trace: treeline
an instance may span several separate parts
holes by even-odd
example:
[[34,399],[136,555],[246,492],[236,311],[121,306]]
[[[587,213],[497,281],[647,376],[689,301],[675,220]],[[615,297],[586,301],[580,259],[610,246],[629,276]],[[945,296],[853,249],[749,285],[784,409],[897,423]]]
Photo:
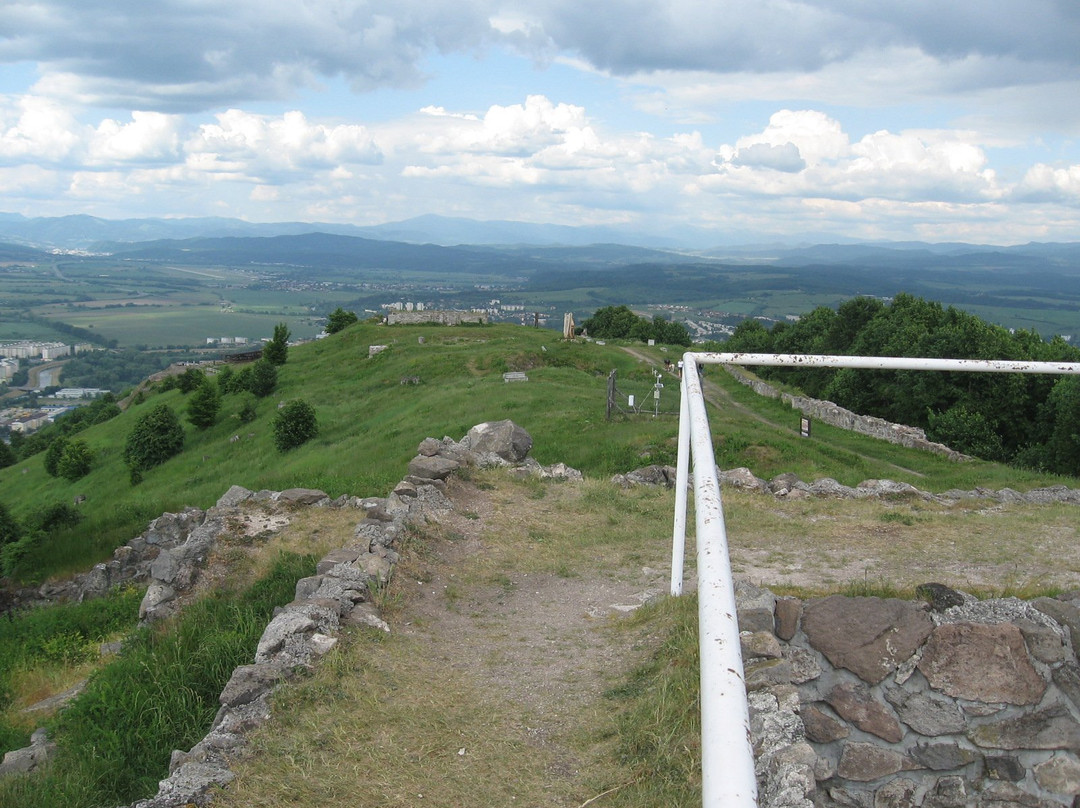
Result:
[[99,350],[77,355],[65,363],[62,376],[65,386],[103,388],[118,392],[125,387],[136,385],[147,377],[168,367],[171,360],[170,356],[140,351],[128,350],[120,352]]
[[[880,371],[816,368],[759,368],[759,374],[799,388],[812,397],[826,399],[856,412],[923,428],[930,438],[974,456],[1057,473],[1080,475],[1080,376],[962,373],[927,371]],[[1036,331],[1011,331],[988,323],[969,313],[902,293],[888,305],[874,298],[856,297],[836,308],[818,307],[795,323],[777,322],[770,330],[757,320],[744,321],[724,345],[724,350],[745,352],[1080,362],[1080,351],[1058,336],[1047,342]]]
[[604,339],[634,339],[646,342],[653,338],[658,344],[677,345],[687,347],[691,345],[691,338],[685,325],[655,316],[652,320],[636,315],[626,305],[603,307],[581,324],[581,330],[592,337]]

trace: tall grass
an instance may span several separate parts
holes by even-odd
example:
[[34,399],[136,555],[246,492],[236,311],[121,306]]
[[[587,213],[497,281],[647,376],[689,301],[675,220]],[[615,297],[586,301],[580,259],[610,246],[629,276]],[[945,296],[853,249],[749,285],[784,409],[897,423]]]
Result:
[[251,661],[256,644],[275,607],[291,601],[297,579],[313,573],[315,558],[283,554],[268,575],[240,594],[216,593],[188,607],[174,622],[163,628],[141,630],[128,640],[121,655],[93,676],[82,694],[61,715],[53,729],[59,749],[55,760],[39,774],[0,780],[0,806],[27,808],[106,808],[140,799],[156,791],[157,782],[166,775],[172,749],[190,749],[205,733],[219,706],[218,695],[236,666]]

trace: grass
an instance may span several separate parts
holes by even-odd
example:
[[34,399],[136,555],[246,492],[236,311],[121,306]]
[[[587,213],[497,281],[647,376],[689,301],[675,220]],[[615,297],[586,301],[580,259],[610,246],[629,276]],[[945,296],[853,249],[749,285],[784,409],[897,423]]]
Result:
[[314,571],[314,557],[281,556],[268,575],[238,594],[224,589],[189,606],[176,621],[162,627],[140,630],[129,637],[120,656],[96,672],[81,695],[61,714],[50,733],[59,746],[55,760],[40,773],[0,780],[0,804],[32,808],[108,808],[154,794],[159,780],[166,775],[171,749],[188,749],[203,736],[218,708],[218,695],[236,666],[248,662],[274,608],[291,600],[296,580]]

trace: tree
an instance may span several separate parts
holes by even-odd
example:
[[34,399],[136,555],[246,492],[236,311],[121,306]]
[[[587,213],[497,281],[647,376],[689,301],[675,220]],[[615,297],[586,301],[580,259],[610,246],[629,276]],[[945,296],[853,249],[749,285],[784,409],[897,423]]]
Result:
[[298,399],[289,402],[277,413],[273,426],[274,442],[279,451],[284,452],[301,445],[318,434],[318,427],[315,410],[312,406],[302,399]]
[[8,510],[4,504],[0,502],[0,547],[7,544],[17,541],[21,536],[22,531],[18,523]]
[[7,467],[13,465],[17,462],[17,458],[11,447],[5,442],[0,439],[0,468]]
[[339,307],[329,315],[325,329],[327,334],[335,334],[358,321],[358,316],[353,312],[344,310],[342,307]]
[[222,396],[235,392],[233,388],[235,377],[235,373],[232,367],[226,365],[219,370],[216,377],[216,381],[219,391]]
[[60,476],[59,465],[62,458],[68,446],[68,442],[66,438],[58,435],[49,445],[44,454],[43,462],[46,473],[53,477]]
[[160,465],[183,450],[184,438],[183,428],[176,414],[165,404],[160,404],[140,419],[127,437],[124,450],[124,460],[133,472],[133,478],[140,476],[142,471]]
[[220,406],[220,396],[216,385],[207,380],[192,394],[188,404],[187,413],[189,421],[199,429],[206,429],[215,423]]
[[284,365],[287,359],[288,343],[291,334],[285,323],[278,323],[274,329],[273,337],[263,348],[262,358],[274,365]]
[[206,383],[206,375],[200,370],[196,368],[189,368],[177,377],[176,384],[182,393],[190,393]]
[[93,460],[93,454],[85,442],[81,440],[74,440],[69,443],[59,461],[57,468],[59,475],[70,481],[74,481],[86,475],[90,471]]
[[251,369],[251,374],[247,389],[256,396],[261,398],[270,394],[276,386],[277,380],[277,368],[265,356],[255,362]]

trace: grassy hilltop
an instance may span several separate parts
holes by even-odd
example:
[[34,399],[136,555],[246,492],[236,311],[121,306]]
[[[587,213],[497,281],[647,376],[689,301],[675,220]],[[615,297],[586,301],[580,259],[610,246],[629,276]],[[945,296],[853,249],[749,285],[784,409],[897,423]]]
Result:
[[[564,462],[599,480],[651,463],[675,464],[677,415],[605,418],[607,375],[616,369],[620,393],[651,404],[654,366],[661,367],[665,353],[638,346],[635,357],[619,346],[563,342],[555,332],[514,326],[460,327],[413,327],[358,324],[327,339],[292,347],[272,395],[257,401],[257,418],[246,424],[238,419],[243,397],[226,395],[214,426],[200,431],[185,419],[190,393],[154,390],[119,416],[79,434],[95,455],[91,473],[74,483],[45,474],[42,454],[0,471],[0,498],[22,522],[52,506],[85,495],[80,524],[54,532],[19,565],[18,577],[30,581],[87,568],[142,531],[150,518],[188,506],[209,507],[233,484],[253,489],[319,488],[331,495],[383,496],[402,478],[419,442],[428,436],[460,439],[475,423],[511,418],[534,436],[534,457],[543,464]],[[931,490],[974,486],[1027,488],[1064,481],[981,462],[961,465],[817,424],[813,441],[798,439],[796,415],[784,405],[755,396],[715,369],[706,377],[736,403],[712,415],[718,462],[723,468],[746,466],[763,478],[791,470],[808,480],[829,475],[850,486],[869,478],[894,478]],[[125,438],[138,418],[164,402],[184,421],[185,443],[183,453],[146,473],[142,484],[131,487],[122,457]],[[285,454],[274,449],[271,425],[280,403],[301,397],[316,409],[319,437]],[[660,409],[677,411],[677,382],[668,376]],[[504,383],[503,372],[527,371],[528,383]],[[369,357],[371,345],[387,345],[387,350]]]

